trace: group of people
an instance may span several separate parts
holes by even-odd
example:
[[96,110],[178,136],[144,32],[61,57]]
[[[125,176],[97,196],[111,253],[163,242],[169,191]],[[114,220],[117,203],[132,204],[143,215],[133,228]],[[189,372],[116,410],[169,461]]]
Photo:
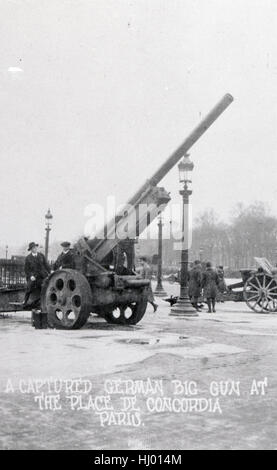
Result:
[[35,242],[31,242],[28,247],[29,255],[26,257],[24,266],[27,284],[24,302],[24,305],[26,308],[33,293],[35,298],[30,300],[33,307],[39,307],[40,295],[44,279],[51,273],[51,270],[64,269],[75,269],[75,258],[69,242],[66,241],[61,243],[62,251],[55,262],[52,268],[49,265],[44,255],[40,252],[38,250],[39,245]]
[[189,272],[188,287],[188,293],[192,304],[197,311],[201,311],[201,307],[199,304],[199,300],[202,296],[206,299],[209,313],[215,312],[216,300],[223,302],[223,294],[226,290],[226,285],[224,277],[224,267],[219,265],[217,269],[213,269],[211,262],[207,262],[204,270],[202,264],[199,260],[195,260]]
[[[62,251],[51,268],[44,255],[38,251],[39,244],[31,242],[28,248],[29,254],[25,260],[25,272],[27,283],[27,288],[24,301],[25,306],[29,305],[30,298],[33,294],[39,307],[40,298],[40,294],[44,280],[51,272],[60,269],[76,269],[75,257],[70,243],[66,241],[61,243]],[[209,313],[215,312],[216,300],[223,301],[223,294],[226,290],[226,286],[223,266],[220,266],[215,270],[210,262],[206,262],[206,267],[204,270],[201,261],[195,260],[188,274],[188,293],[192,304],[198,311],[202,311],[199,302],[202,297],[206,299]],[[137,270],[143,278],[151,280],[152,276],[152,271],[145,257],[140,257],[140,266]],[[148,293],[148,301],[153,307],[155,312],[158,306],[155,301],[150,282]],[[30,303],[33,304],[32,298]]]
[[[75,257],[70,243],[66,241],[61,243],[62,251],[52,266],[49,265],[44,255],[38,251],[39,246],[36,242],[31,242],[28,247],[29,253],[25,260],[25,271],[27,286],[24,302],[24,307],[28,308],[30,305],[34,308],[39,308],[40,304],[40,295],[43,283],[46,277],[48,277],[51,272],[60,269],[76,269]],[[151,280],[152,276],[152,271],[145,257],[140,258],[140,265],[138,270],[143,278]],[[155,301],[151,286],[151,283],[148,290],[148,301],[152,306],[155,312],[157,310],[158,306]]]
[[[215,312],[216,301],[224,302],[223,295],[227,289],[224,274],[224,270],[223,266],[218,266],[215,270],[212,266],[211,262],[207,262],[205,266],[198,260],[196,260],[189,271],[188,276],[188,293],[192,304],[197,311],[201,311],[202,305],[199,300],[205,299],[208,306],[208,312],[211,313]],[[145,257],[141,257],[139,260],[140,263],[136,270],[140,275],[142,277],[151,280],[152,278],[152,270]],[[158,306],[155,301],[150,281],[150,285],[148,289],[148,302],[153,306],[154,312],[156,311]]]

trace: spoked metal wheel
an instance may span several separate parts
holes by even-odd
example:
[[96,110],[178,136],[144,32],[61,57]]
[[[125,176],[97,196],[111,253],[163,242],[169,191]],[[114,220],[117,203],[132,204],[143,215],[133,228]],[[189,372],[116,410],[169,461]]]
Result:
[[91,289],[87,280],[82,274],[77,271],[68,269],[55,271],[45,282],[43,286],[41,302],[43,311],[47,313],[49,326],[61,329],[77,329],[82,327],[86,322],[89,315],[92,299]]
[[146,311],[147,305],[147,296],[143,295],[141,300],[137,302],[131,303],[127,305],[118,306],[105,313],[104,317],[108,323],[114,324],[129,325],[134,325],[138,323],[143,317]]
[[249,307],[254,311],[258,313],[268,313],[277,311],[277,284],[275,279],[271,276],[262,272],[261,274],[257,274],[249,278],[246,282],[244,289],[243,295],[246,302]]

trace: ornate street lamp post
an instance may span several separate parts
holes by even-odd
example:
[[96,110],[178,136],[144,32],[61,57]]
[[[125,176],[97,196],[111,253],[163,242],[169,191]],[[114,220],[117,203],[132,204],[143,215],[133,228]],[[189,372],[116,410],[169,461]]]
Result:
[[45,240],[45,256],[46,260],[48,260],[49,246],[49,242],[51,227],[53,216],[51,213],[50,209],[49,208],[45,216],[46,227],[45,228],[46,233]]
[[162,282],[162,255],[163,245],[162,247],[163,242],[162,227],[163,227],[162,218],[161,214],[159,214],[158,231],[158,254],[157,275],[157,284],[156,289],[154,293],[155,296],[162,296],[167,295],[166,292],[163,287]]
[[179,180],[182,186],[180,193],[182,197],[182,236],[181,259],[180,284],[180,296],[176,304],[171,309],[170,315],[183,316],[198,316],[197,311],[193,308],[188,295],[188,274],[189,252],[189,198],[193,192],[188,186],[191,181],[189,178],[189,173],[193,171],[194,165],[187,153],[180,162],[178,166],[179,172]]

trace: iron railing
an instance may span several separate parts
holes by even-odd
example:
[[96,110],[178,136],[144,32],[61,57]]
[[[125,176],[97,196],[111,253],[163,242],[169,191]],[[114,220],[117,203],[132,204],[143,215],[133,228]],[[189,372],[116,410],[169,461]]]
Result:
[[4,259],[0,259],[0,288],[13,288],[22,287],[26,285],[26,280],[24,270],[24,261],[20,260]]

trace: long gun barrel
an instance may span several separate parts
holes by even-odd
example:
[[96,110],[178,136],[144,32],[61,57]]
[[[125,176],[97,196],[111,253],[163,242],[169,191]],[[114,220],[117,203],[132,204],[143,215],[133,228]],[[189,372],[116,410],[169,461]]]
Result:
[[[99,234],[95,239],[99,241],[93,247],[94,256],[96,261],[101,262],[114,247],[118,244],[119,240],[115,234],[115,230],[123,228],[128,224],[128,237],[133,238],[141,233],[151,222],[156,216],[158,212],[164,209],[165,205],[169,202],[170,198],[169,194],[162,188],[158,188],[157,185],[163,178],[168,173],[215,121],[225,110],[232,102],[233,98],[230,94],[226,94],[189,135],[181,145],[177,149],[154,174],[149,180],[147,180],[128,202],[128,204],[117,215],[116,220],[111,220],[103,229],[104,236]],[[151,207],[140,214],[135,223],[133,216],[139,212],[139,208],[144,206]]]
[[142,193],[146,190],[149,185],[156,186],[164,177],[178,162],[196,142],[207,130],[226,109],[230,105],[234,99],[232,95],[226,94],[196,127],[189,135],[185,140],[165,162],[154,174],[150,179],[146,181],[143,185],[128,202],[131,205],[136,203]]

